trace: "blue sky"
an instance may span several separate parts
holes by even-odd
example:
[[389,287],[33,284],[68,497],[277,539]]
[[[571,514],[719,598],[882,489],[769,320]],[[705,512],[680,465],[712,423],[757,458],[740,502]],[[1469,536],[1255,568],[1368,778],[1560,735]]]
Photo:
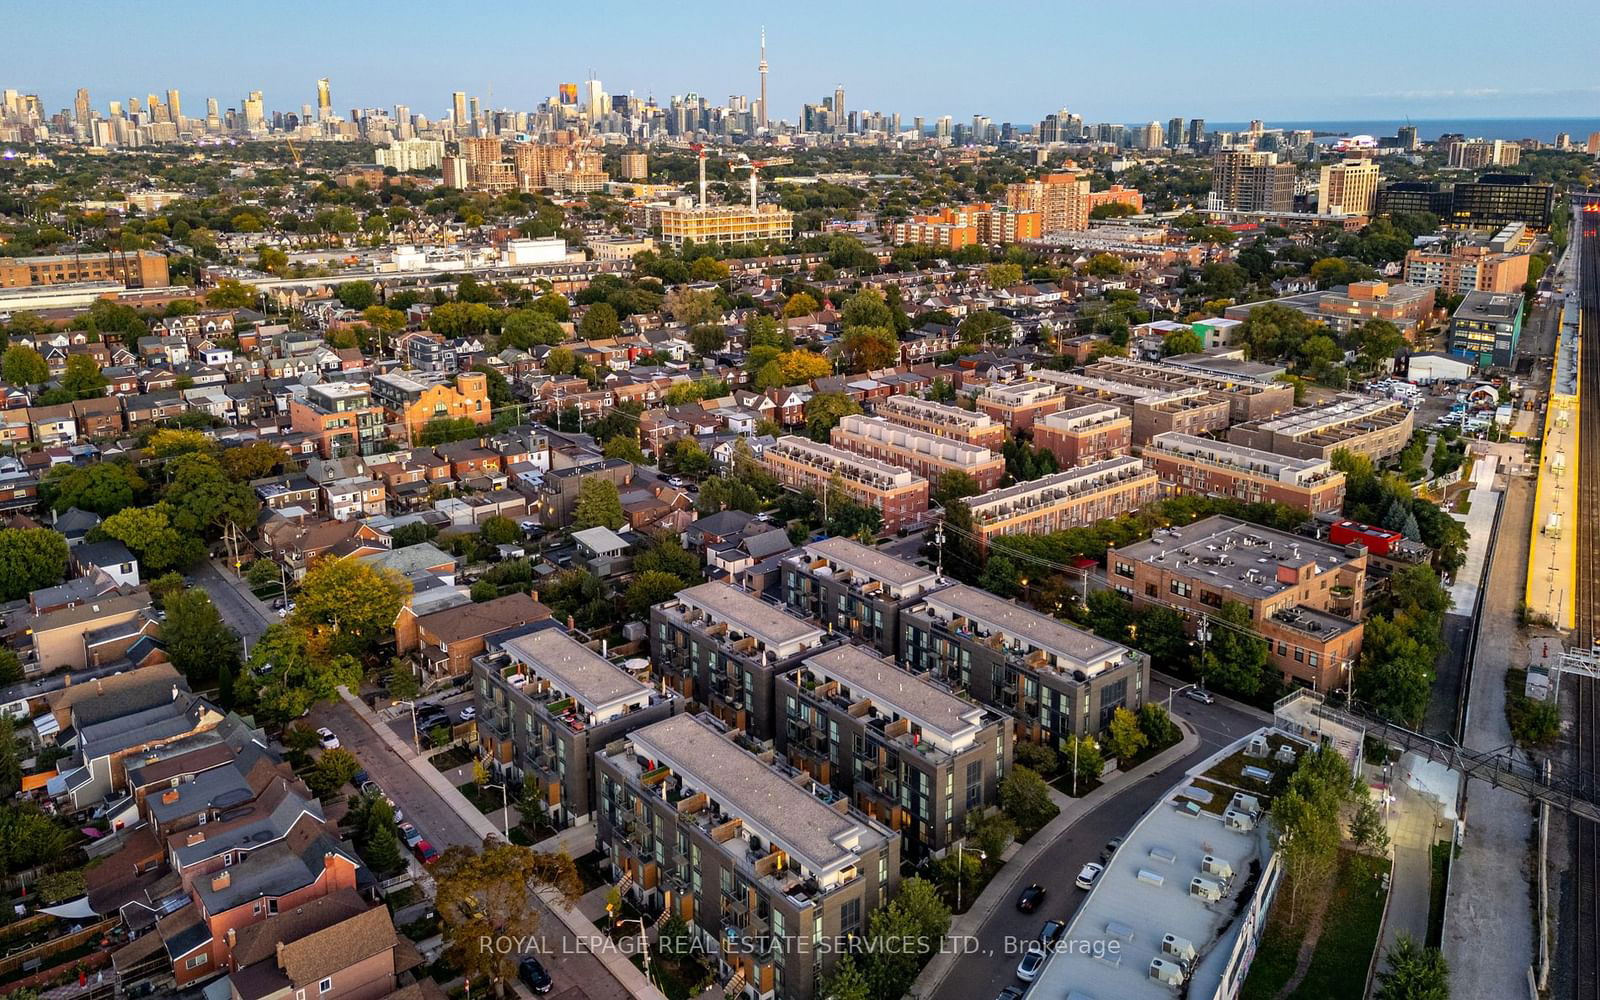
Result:
[[[48,111],[70,106],[75,88],[86,85],[96,106],[178,86],[188,115],[202,113],[208,95],[234,107],[248,90],[261,89],[269,110],[293,110],[314,101],[315,79],[329,76],[336,110],[401,103],[430,116],[443,113],[453,90],[464,90],[496,106],[527,108],[593,70],[609,92],[667,97],[693,91],[721,104],[732,94],[755,95],[758,30],[767,25],[772,115],[794,121],[802,104],[846,86],[848,107],[921,115],[1031,122],[1062,106],[1095,121],[1139,122],[1179,115],[1215,121],[1595,115],[1600,107],[1600,69],[1558,48],[1564,23],[1586,38],[1600,23],[1592,0],[1539,3],[1537,19],[1505,0],[1460,0],[1450,5],[1329,1],[1313,5],[1229,0],[976,3],[824,0],[782,5],[753,3],[571,2],[287,0],[250,4],[165,0],[159,3],[12,0],[4,6],[0,86],[40,94]],[[1535,64],[1533,48],[1550,52]]]

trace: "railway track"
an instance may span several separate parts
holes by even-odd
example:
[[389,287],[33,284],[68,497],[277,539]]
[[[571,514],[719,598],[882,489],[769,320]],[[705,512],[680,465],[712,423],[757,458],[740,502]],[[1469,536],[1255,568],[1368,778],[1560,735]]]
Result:
[[[1600,622],[1600,597],[1596,590],[1600,575],[1600,543],[1596,536],[1596,522],[1600,520],[1600,210],[1600,198],[1585,198],[1580,213],[1581,315],[1579,369],[1579,510],[1589,512],[1577,518],[1577,561],[1575,585],[1574,644],[1583,649],[1593,648]],[[1575,876],[1575,996],[1581,1000],[1600,1000],[1600,824],[1580,819],[1576,824]],[[1592,792],[1600,770],[1600,682],[1582,677],[1574,686],[1576,711],[1573,730],[1574,763],[1585,789]]]

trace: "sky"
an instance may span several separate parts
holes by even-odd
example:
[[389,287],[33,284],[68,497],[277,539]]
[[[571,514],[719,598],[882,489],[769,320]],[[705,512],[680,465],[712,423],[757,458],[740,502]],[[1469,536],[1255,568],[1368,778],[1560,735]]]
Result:
[[[756,95],[759,31],[767,29],[771,116],[790,120],[843,84],[847,108],[969,120],[976,113],[1022,125],[1063,106],[1091,121],[1138,123],[1178,116],[1220,121],[1600,116],[1600,70],[1592,60],[1556,48],[1562,37],[1591,38],[1600,21],[1594,0],[1551,0],[1532,19],[1523,4],[1495,0],[1459,0],[1448,5],[1331,0],[1318,4],[1217,0],[925,2],[812,0],[793,4],[603,0],[568,3],[428,0],[274,0],[264,3],[0,0],[7,40],[0,40],[0,87],[40,94],[48,113],[69,106],[80,85],[103,114],[109,101],[180,88],[185,115],[203,114],[207,96],[236,108],[247,91],[263,90],[267,110],[294,111],[315,100],[315,81],[329,77],[335,111],[402,104],[433,118],[446,112],[452,90],[480,97],[486,107],[530,109],[566,82],[598,77],[608,93],[668,98],[693,91],[720,105],[732,94]],[[1529,31],[1551,49],[1548,59],[1530,59]]]

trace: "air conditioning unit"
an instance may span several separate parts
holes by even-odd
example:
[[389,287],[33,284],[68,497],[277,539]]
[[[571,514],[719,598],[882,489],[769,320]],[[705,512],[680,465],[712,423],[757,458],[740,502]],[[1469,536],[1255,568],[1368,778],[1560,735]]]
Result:
[[1222,888],[1217,882],[1197,876],[1191,879],[1189,890],[1190,895],[1206,902],[1216,902],[1222,898]]
[[1149,978],[1156,980],[1174,989],[1181,988],[1184,982],[1185,975],[1183,967],[1177,963],[1163,958],[1158,957],[1151,960],[1148,973]]
[[1165,934],[1162,939],[1162,951],[1164,955],[1171,956],[1186,966],[1195,960],[1197,953],[1194,944],[1188,939],[1172,934]]
[[1215,876],[1224,881],[1232,880],[1234,872],[1230,863],[1208,854],[1204,856],[1202,863],[1202,871]]
[[1249,814],[1230,809],[1225,812],[1223,819],[1225,827],[1236,832],[1250,832],[1254,830],[1256,825],[1255,819]]

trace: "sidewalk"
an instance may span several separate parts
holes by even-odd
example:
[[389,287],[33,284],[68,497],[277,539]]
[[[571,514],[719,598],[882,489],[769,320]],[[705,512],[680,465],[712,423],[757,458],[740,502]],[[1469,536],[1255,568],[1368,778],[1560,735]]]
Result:
[[[1400,934],[1408,934],[1420,943],[1426,942],[1431,905],[1431,848],[1438,839],[1449,839],[1449,832],[1436,827],[1437,807],[1427,797],[1409,785],[1400,769],[1407,766],[1404,761],[1396,767],[1389,791],[1395,798],[1387,810],[1393,862],[1391,886],[1379,954],[1379,968],[1383,968],[1383,958],[1395,944]],[[1381,768],[1376,779],[1381,781]]]
[[[341,686],[340,694],[347,704],[370,725],[400,758],[453,809],[470,828],[481,837],[493,836],[503,839],[497,826],[476,809],[443,774],[426,761],[421,759],[360,699]],[[607,970],[632,996],[641,1000],[666,1000],[665,996],[616,948],[594,947],[587,950],[600,960]],[[580,943],[594,940],[600,934],[575,906],[567,906],[551,889],[536,893],[546,910],[555,915],[565,926],[565,931]]]
[[[994,911],[1012,898],[1025,871],[1048,846],[1079,821],[1127,786],[1169,766],[1194,752],[1200,745],[1198,734],[1184,719],[1173,717],[1184,734],[1178,743],[1129,771],[1118,775],[1079,800],[1068,800],[1062,811],[1009,857],[1003,869],[986,887],[967,912],[953,918],[948,934],[951,938],[975,938]],[[913,997],[931,997],[959,959],[958,949],[939,949],[932,960],[921,972],[908,992]],[[1059,794],[1052,788],[1052,800]]]

